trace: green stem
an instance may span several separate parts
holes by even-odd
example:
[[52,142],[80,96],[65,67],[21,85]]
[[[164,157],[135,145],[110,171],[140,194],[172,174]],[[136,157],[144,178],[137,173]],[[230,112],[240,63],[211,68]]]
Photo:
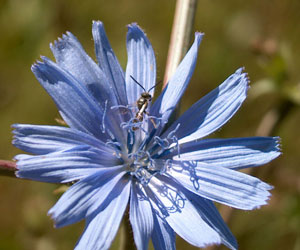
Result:
[[167,83],[170,78],[174,73],[181,60],[186,53],[191,40],[191,38],[196,10],[197,4],[197,0],[177,0],[175,13],[172,30],[170,43],[168,53],[163,88],[165,87]]

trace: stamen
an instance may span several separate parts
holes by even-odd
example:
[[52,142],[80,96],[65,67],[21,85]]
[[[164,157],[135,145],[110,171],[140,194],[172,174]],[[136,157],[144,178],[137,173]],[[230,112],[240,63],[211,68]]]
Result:
[[[156,155],[151,154],[160,149],[161,149],[160,153],[162,153],[170,148],[171,143],[176,143],[178,151],[179,153],[179,145],[177,137],[175,135],[179,127],[179,125],[173,130],[163,139],[159,136],[154,136],[156,132],[158,127],[161,125],[162,119],[154,116],[150,116],[146,113],[143,113],[143,119],[137,119],[136,116],[132,116],[129,120],[121,123],[120,127],[128,131],[127,140],[127,148],[128,150],[126,160],[128,168],[127,169],[128,173],[136,178],[138,182],[143,185],[147,185],[152,177],[158,174],[164,174],[167,170],[172,165],[171,160],[161,162],[156,160]],[[149,140],[154,137],[155,144],[149,151],[146,146]],[[129,109],[129,107],[121,105],[112,107],[112,109],[122,108]],[[153,126],[148,132],[147,125],[148,127],[150,122],[152,122]],[[141,133],[145,134],[140,138]],[[135,137],[137,137],[137,142],[135,138]],[[134,145],[137,143],[138,141],[138,145]]]
[[128,121],[126,122],[122,122],[120,125],[121,128],[124,129],[128,130],[128,132],[134,132],[138,129],[141,129],[147,136],[148,132],[143,128],[142,124],[143,126],[144,121],[137,121],[136,117],[132,118]]
[[114,151],[114,155],[119,159],[122,159],[121,146],[121,144],[119,142],[110,140],[106,140],[108,141],[104,144],[106,145],[109,146],[113,146],[112,147]]
[[107,105],[108,101],[106,99],[105,103],[104,112],[103,113],[102,120],[101,129],[102,133],[105,133],[105,118],[107,110]]
[[166,161],[163,165],[163,166],[160,171],[160,173],[161,175],[165,173],[166,173],[166,171],[172,167],[172,161],[170,159],[166,160]]
[[128,107],[124,105],[113,105],[115,106],[111,106],[111,108],[112,110],[121,108],[128,109]]
[[[177,149],[177,153],[180,158],[180,147],[177,136],[175,134],[179,128],[180,126],[180,124],[178,124],[175,129],[170,132],[165,139],[161,139],[160,137],[156,136],[154,138],[155,142],[161,147],[161,151],[160,149],[155,156],[155,158],[161,157],[163,155],[167,153],[170,153],[174,151],[174,149]],[[170,148],[171,143],[175,143],[175,147]],[[155,146],[154,147],[155,149]]]
[[140,184],[141,183],[143,185],[147,185],[152,177],[153,175],[146,170],[143,165],[141,165],[138,161],[134,161],[132,165],[130,167],[129,165],[130,173],[131,175],[136,177]]
[[136,172],[135,171],[135,175],[139,180],[142,185],[147,185],[149,182],[152,176],[148,171],[143,168],[138,168]]
[[138,150],[138,151],[143,150],[144,150],[146,144],[147,138],[146,136],[142,142],[141,142],[139,147]]
[[162,117],[161,119],[161,117],[151,116],[147,114],[147,119],[150,120],[153,125],[153,126],[156,130],[161,124]]
[[121,144],[119,142],[111,140],[106,140],[108,141],[104,144],[109,145],[113,145],[113,147],[118,149],[120,152],[121,146]]
[[107,133],[111,139],[112,140],[114,140],[112,141],[116,140],[116,138],[109,128],[106,128],[105,123],[107,112],[108,101],[106,100],[105,102],[103,115],[102,116],[102,122],[100,126],[102,134],[103,133]]
[[124,109],[129,111],[133,111],[136,110],[136,107],[131,105],[113,105],[115,106],[111,106],[111,108],[112,110],[117,109]]
[[174,143],[176,144],[175,148],[177,148],[177,153],[179,159],[180,157],[180,148],[179,144],[178,139],[175,135],[173,138]]
[[106,128],[106,133],[110,136],[111,140],[116,141],[116,137],[114,135],[111,131],[110,129]]
[[167,136],[168,139],[172,139],[172,138],[176,137],[175,134],[179,128],[180,127],[180,123],[178,124],[177,124],[176,128],[170,132]]
[[169,143],[167,139],[162,139],[158,136],[156,136],[155,135],[154,140],[161,148],[165,150],[168,149],[169,145]]
[[147,156],[149,161],[148,166],[147,165],[148,170],[153,171],[157,170],[156,167],[155,160],[151,158],[151,156],[149,152],[147,151],[145,152]]

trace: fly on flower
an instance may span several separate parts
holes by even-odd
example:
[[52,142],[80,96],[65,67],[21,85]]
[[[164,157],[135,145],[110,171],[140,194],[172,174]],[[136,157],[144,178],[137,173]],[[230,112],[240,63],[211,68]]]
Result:
[[[55,126],[15,124],[13,145],[32,155],[21,154],[16,156],[18,170],[16,175],[21,178],[54,183],[74,183],[49,211],[57,227],[69,225],[84,219],[86,223],[85,229],[75,248],[87,250],[108,249],[113,241],[127,206],[129,206],[129,217],[137,250],[147,249],[151,239],[155,249],[175,249],[175,238],[176,234],[194,246],[203,247],[213,244],[223,244],[232,249],[237,249],[237,242],[215,207],[214,202],[218,202],[238,209],[251,210],[266,204],[269,198],[271,186],[254,177],[237,171],[244,168],[255,167],[269,162],[280,155],[278,137],[260,137],[217,139],[203,139],[223,126],[236,113],[245,99],[248,87],[248,77],[240,68],[230,76],[217,88],[202,98],[171,124],[169,118],[183,95],[195,68],[198,50],[203,34],[196,32],[193,44],[163,91],[152,105],[152,101],[156,79],[155,57],[151,44],[143,31],[135,23],[128,26],[127,42],[128,60],[126,69],[124,73],[109,43],[102,22],[94,22],[92,31],[95,45],[97,64],[88,56],[76,38],[69,32],[50,46],[55,58],[56,62],[44,57],[31,68],[38,80],[55,102],[61,115],[68,126]],[[126,107],[140,99],[137,113],[131,112],[124,114],[113,111],[114,107]],[[147,90],[147,96],[143,97],[143,90]],[[132,78],[138,83],[132,85]],[[149,118],[156,121],[154,126]],[[150,114],[145,115],[146,108]]]
[[[148,106],[149,106],[149,102],[153,101],[152,100],[152,97],[150,93],[149,92],[157,86],[160,82],[151,87],[148,91],[138,82],[131,76],[130,76],[133,81],[141,87],[144,91],[145,92],[142,92],[140,97],[139,98],[136,103],[137,104],[138,112],[137,112],[133,121],[135,123],[142,123],[144,118],[145,113],[147,115],[148,115],[146,111]],[[150,119],[154,126],[155,128],[156,126],[153,120],[151,119]],[[138,129],[138,127],[133,127],[133,131],[134,130]]]

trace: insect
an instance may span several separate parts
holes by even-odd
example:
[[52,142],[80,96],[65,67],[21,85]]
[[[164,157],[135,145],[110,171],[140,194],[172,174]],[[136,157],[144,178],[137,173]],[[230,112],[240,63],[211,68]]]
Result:
[[[130,76],[133,81],[141,87],[144,91],[136,102],[138,110],[133,121],[135,123],[142,122],[144,118],[144,114],[147,114],[146,110],[149,104],[152,100],[152,97],[150,93],[149,92],[160,83],[161,82],[159,82],[153,86],[147,91],[146,90],[138,81],[131,76]],[[134,127],[131,129],[136,130],[138,129],[138,127]],[[155,126],[154,122],[151,119],[151,121],[154,125]]]

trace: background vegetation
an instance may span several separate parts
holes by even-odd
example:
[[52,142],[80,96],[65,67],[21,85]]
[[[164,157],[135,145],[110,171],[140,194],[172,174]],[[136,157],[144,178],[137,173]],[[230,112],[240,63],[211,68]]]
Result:
[[[300,249],[300,180],[299,169],[300,155],[299,151],[300,143],[300,75],[299,71],[300,59],[300,20],[299,16],[300,0],[255,0],[249,1],[227,0],[199,0],[194,30],[203,31],[206,35],[201,46],[196,70],[182,103],[182,111],[214,88],[239,67],[244,66],[251,79],[251,87],[249,97],[235,117],[213,136],[218,137],[236,137],[270,133],[281,137],[283,154],[280,158],[256,171],[256,175],[275,186],[269,205],[252,212],[235,211],[229,224],[239,243],[241,250],[289,249],[294,250]],[[20,152],[11,145],[11,124],[16,123],[43,124],[57,124],[54,120],[58,114],[53,102],[39,84],[30,70],[31,64],[43,54],[53,59],[48,45],[66,31],[70,31],[77,36],[89,54],[94,58],[94,51],[91,30],[92,19],[103,21],[112,46],[124,69],[127,61],[125,42],[126,24],[136,22],[145,30],[154,48],[157,57],[158,79],[163,79],[164,70],[175,5],[175,1],[167,0],[154,1],[116,0],[0,0],[0,110],[1,118],[0,141],[0,159],[9,159]],[[60,229],[54,229],[51,219],[46,216],[48,210],[60,196],[53,193],[58,185],[39,183],[0,176],[0,250],[59,250],[72,249],[83,229],[83,223]],[[178,249],[196,249],[178,238]],[[112,248],[118,250],[119,235]]]

